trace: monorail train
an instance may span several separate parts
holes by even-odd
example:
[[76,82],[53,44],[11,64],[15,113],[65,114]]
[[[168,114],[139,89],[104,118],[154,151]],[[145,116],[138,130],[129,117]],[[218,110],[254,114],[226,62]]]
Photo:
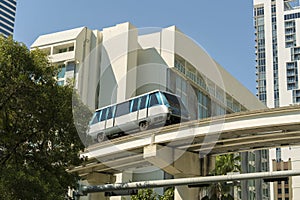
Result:
[[180,98],[180,97],[171,93],[163,91],[156,90],[151,92],[132,98],[120,103],[101,108],[96,110],[89,125],[88,135],[90,135],[95,142],[100,142],[120,135],[133,133],[139,131],[137,130],[144,131],[150,127],[161,126],[178,123],[189,120],[189,115],[187,110]]

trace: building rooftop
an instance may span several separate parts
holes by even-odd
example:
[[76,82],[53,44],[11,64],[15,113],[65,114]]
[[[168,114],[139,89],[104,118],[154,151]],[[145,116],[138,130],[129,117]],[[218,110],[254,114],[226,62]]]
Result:
[[50,45],[59,42],[68,41],[76,39],[77,36],[82,32],[85,27],[80,27],[78,28],[72,29],[64,31],[48,34],[39,36],[34,42],[31,46],[31,48],[40,47],[47,45]]

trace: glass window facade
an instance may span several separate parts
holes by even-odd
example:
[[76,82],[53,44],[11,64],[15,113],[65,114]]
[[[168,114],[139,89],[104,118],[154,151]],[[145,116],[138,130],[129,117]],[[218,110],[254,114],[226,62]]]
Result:
[[271,14],[272,21],[272,41],[273,59],[273,76],[274,98],[274,107],[279,107],[279,102],[280,98],[279,93],[279,84],[278,65],[278,60],[277,35],[277,29],[276,20],[277,22],[276,13],[276,4],[274,4],[271,6],[272,16]]
[[255,24],[256,46],[255,45],[256,51],[256,64],[257,84],[257,95],[260,100],[261,100],[265,105],[267,101],[266,88],[266,68],[265,47],[265,34],[264,15],[264,7],[258,7],[253,9],[255,14],[254,17]]
[[[191,101],[196,101],[197,108],[192,108],[197,111],[195,115],[196,119],[201,119],[213,116],[222,115],[229,113],[237,112],[246,110],[247,109],[243,106],[231,96],[218,86],[212,81],[196,70],[197,69],[188,62],[182,58],[176,54],[174,64],[174,70],[170,70],[169,75],[169,81],[168,88],[173,92],[180,96],[181,96],[182,100],[187,107],[191,106]],[[190,92],[194,93],[196,97],[196,100],[190,100]],[[189,91],[190,89],[187,85],[191,85],[193,91]]]
[[293,103],[300,103],[300,89],[296,89],[298,90],[293,90]]
[[298,87],[298,71],[297,62],[287,62],[286,65],[287,84],[287,90],[291,90],[299,88]]
[[296,35],[295,20],[289,20],[291,21],[286,21],[284,25],[285,25],[285,47],[287,48],[294,47],[296,44]]
[[6,37],[13,35],[14,25],[16,9],[16,0],[0,0],[0,34],[2,34]]

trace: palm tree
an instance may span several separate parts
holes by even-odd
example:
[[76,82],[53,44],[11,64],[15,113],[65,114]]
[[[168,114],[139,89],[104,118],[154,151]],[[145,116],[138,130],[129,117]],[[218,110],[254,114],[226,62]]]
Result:
[[[210,172],[210,175],[225,175],[230,172],[240,172],[241,170],[240,162],[240,158],[239,154],[227,154],[225,155],[221,155],[216,157],[215,169]],[[204,200],[230,200],[234,198],[230,195],[231,187],[233,187],[229,185],[225,182],[217,182],[219,183],[214,183],[209,186],[208,189],[208,195],[207,195],[201,199]]]

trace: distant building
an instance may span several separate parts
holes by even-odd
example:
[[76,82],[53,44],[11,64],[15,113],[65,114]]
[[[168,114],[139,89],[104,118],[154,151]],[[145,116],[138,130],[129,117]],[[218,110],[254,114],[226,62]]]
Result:
[[14,30],[14,26],[16,10],[16,4],[17,4],[16,0],[0,0],[0,34],[2,34],[6,37],[13,35]]
[[[299,83],[300,75],[299,70],[300,62],[300,40],[299,36],[300,24],[300,12],[299,1],[293,0],[254,0],[254,13],[255,39],[256,43],[255,48],[256,59],[257,89],[257,97],[270,108],[292,105],[291,104],[300,104],[300,87]],[[273,169],[274,159],[278,162],[287,161],[291,158],[291,169],[300,169],[300,148],[295,146],[287,148],[281,148],[271,149],[269,156],[270,169]],[[294,197],[300,196],[300,177],[293,177],[292,187]],[[272,182],[271,184],[271,199],[274,198],[275,191],[273,192]]]
[[[292,179],[291,177],[287,177],[287,180],[277,181],[275,181],[273,185],[274,193],[274,199],[277,200],[291,200],[293,199],[292,192]],[[291,168],[292,164],[290,159],[286,162],[273,160],[273,171],[278,171],[291,170]]]
[[[242,173],[266,172],[269,171],[269,155],[268,150],[256,150],[258,151],[243,152],[241,153],[241,157]],[[259,179],[255,180],[241,181],[241,185],[240,198],[238,199],[245,200],[266,200],[270,199],[270,188],[269,184],[262,181],[262,179]]]

